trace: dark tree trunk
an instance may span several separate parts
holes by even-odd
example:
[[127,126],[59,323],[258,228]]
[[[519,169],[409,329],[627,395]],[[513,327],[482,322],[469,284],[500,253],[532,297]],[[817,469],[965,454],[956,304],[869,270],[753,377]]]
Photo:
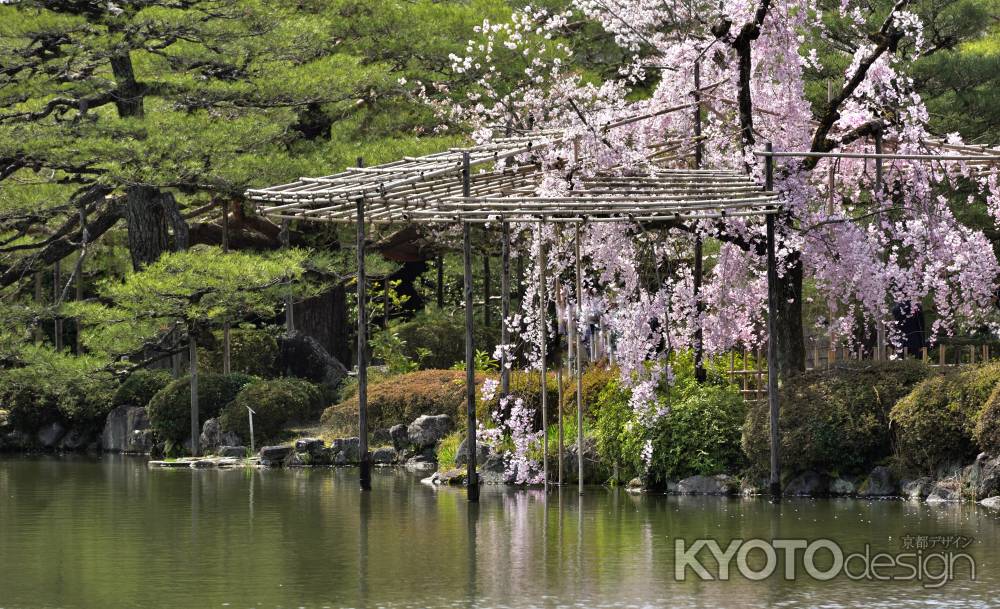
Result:
[[110,60],[112,71],[116,81],[114,96],[119,117],[123,118],[134,117],[140,118],[144,116],[143,86],[137,82],[129,52],[125,52],[113,55]]
[[128,243],[134,270],[138,270],[145,266],[154,262],[169,248],[169,234],[167,217],[164,210],[161,194],[156,188],[145,186],[133,186],[126,191],[126,216],[128,232]]
[[345,287],[338,285],[328,292],[294,305],[294,316],[296,323],[296,330],[314,339],[329,353],[342,362],[349,362],[351,354],[350,340],[353,334],[348,332],[347,305]]
[[795,253],[787,260],[785,273],[779,276],[775,287],[776,295],[776,316],[773,340],[776,340],[779,378],[783,382],[789,378],[805,370],[806,354],[802,319],[802,298],[803,268],[799,254]]

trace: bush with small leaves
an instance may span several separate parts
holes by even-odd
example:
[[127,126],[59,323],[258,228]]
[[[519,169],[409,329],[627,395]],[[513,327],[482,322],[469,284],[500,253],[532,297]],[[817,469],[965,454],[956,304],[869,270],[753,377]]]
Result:
[[[190,401],[190,377],[186,376],[171,382],[155,394],[146,406],[152,428],[161,440],[180,443],[190,437],[191,408]],[[216,417],[226,405],[234,399],[243,387],[254,381],[255,377],[240,373],[227,375],[201,374],[198,378],[199,429],[207,419]]]
[[116,390],[112,399],[113,407],[128,406],[145,407],[156,393],[162,389],[173,380],[170,374],[164,370],[157,370],[139,369],[130,374]]
[[254,410],[254,439],[258,444],[279,439],[288,424],[307,421],[315,418],[322,407],[322,394],[316,386],[304,380],[295,378],[280,378],[253,382],[242,389],[233,401],[223,409],[220,420],[223,429],[237,434],[243,441],[249,443],[250,435],[248,408]]

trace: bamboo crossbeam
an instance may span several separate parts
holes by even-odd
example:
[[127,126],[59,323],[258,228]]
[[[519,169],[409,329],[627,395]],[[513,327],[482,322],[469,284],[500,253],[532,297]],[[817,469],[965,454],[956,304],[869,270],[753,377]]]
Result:
[[868,153],[827,152],[791,151],[754,151],[755,156],[778,158],[842,158],[865,159],[900,160],[943,161],[951,161],[962,162],[971,161],[1000,162],[1000,157],[994,156],[948,155],[920,154],[906,154],[886,153],[882,154]]

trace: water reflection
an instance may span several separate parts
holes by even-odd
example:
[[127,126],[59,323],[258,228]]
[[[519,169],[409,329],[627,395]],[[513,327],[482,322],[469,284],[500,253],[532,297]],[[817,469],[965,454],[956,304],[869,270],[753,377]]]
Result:
[[[971,505],[934,506],[896,501],[826,501],[790,500],[774,506],[763,500],[657,496],[639,497],[596,487],[581,496],[572,488],[521,491],[484,487],[480,504],[468,504],[461,489],[433,489],[401,471],[376,470],[371,493],[360,493],[352,470],[147,470],[143,461],[110,457],[97,460],[42,458],[0,460],[0,607],[234,607],[556,607],[565,606],[604,607],[984,607],[997,606],[1000,584],[997,515]],[[914,583],[784,580],[779,576],[760,583],[739,578],[726,582],[674,579],[674,544],[677,539],[832,538],[853,549],[867,542],[883,551],[899,551],[904,535],[965,535],[975,540],[969,550],[978,562],[979,581],[956,581],[939,590],[926,590]]]

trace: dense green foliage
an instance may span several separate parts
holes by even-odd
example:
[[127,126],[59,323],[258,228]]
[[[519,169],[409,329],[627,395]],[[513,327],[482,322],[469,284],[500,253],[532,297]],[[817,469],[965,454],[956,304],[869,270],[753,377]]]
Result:
[[[889,420],[889,410],[930,372],[924,364],[915,361],[842,363],[829,370],[812,371],[793,377],[781,388],[781,415],[779,421],[783,470],[793,473],[809,470],[845,474],[864,472],[891,455],[892,443]],[[754,403],[747,416],[743,436],[743,447],[756,471],[767,471],[769,459],[769,413],[767,401]]]
[[[231,370],[261,377],[275,377],[281,372],[277,370],[278,348],[277,332],[271,328],[257,328],[247,323],[246,326],[234,328],[230,331],[230,360]],[[199,351],[199,364],[201,369],[211,372],[221,373],[223,369],[221,344],[222,340],[222,331],[213,332],[212,348],[204,348]]]
[[[940,467],[956,465],[976,455],[977,449],[974,437],[980,415],[988,405],[988,401],[1000,382],[1000,363],[972,366],[927,379],[893,407],[890,415],[897,434],[897,453],[903,465],[923,473],[932,473]],[[984,423],[983,438],[990,436],[992,412]]]
[[[421,367],[429,369],[446,369],[456,363],[465,361],[465,318],[461,311],[451,311],[432,308],[418,312],[412,319],[393,326],[391,330],[401,342],[400,352]],[[485,327],[480,316],[477,316],[474,335],[475,345],[479,350],[491,353],[498,338],[498,327]]]
[[[398,424],[408,424],[421,415],[449,414],[456,421],[464,421],[466,388],[464,371],[442,370],[424,370],[389,377],[370,385],[368,389],[368,424],[370,429],[386,428]],[[321,418],[321,422],[339,432],[350,432],[350,436],[357,433],[358,400],[356,395],[326,409]],[[476,381],[481,383],[483,378],[479,375]]]
[[140,369],[132,373],[115,391],[112,401],[114,406],[128,406],[145,407],[156,393],[162,389],[173,380],[170,374],[164,370],[152,370]]
[[253,382],[243,388],[231,402],[222,409],[220,421],[223,429],[235,433],[249,445],[250,433],[247,407],[254,411],[254,427],[255,441],[261,443],[279,439],[286,426],[292,422],[299,422],[310,419],[318,415],[322,405],[321,393],[316,386],[304,380],[293,378],[279,378]]
[[[190,377],[183,377],[171,382],[155,394],[146,406],[152,428],[160,440],[180,444],[190,438],[191,422],[190,396],[191,392]],[[234,400],[243,387],[254,381],[254,377],[239,373],[227,375],[203,374],[198,377],[199,430],[207,419],[216,417],[227,404]]]
[[980,449],[992,455],[1000,454],[1000,383],[990,395],[981,411],[978,415],[974,431],[975,441]]

